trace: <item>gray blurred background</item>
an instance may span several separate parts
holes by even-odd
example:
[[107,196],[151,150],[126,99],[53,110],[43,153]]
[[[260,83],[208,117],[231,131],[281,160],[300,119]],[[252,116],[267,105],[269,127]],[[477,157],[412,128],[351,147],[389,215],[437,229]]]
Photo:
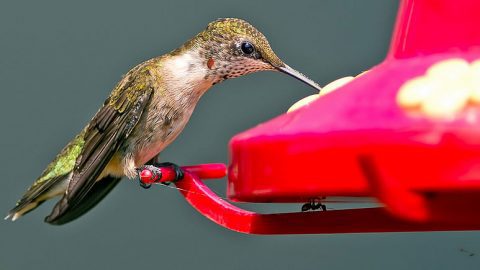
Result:
[[[273,48],[284,61],[323,85],[340,77],[357,74],[381,61],[386,53],[398,3],[394,0],[250,1],[245,0],[213,1],[178,0],[169,2],[157,1],[31,1],[2,1],[0,9],[0,113],[2,127],[0,137],[2,179],[0,183],[0,213],[6,213],[25,190],[57,153],[91,118],[120,77],[137,63],[172,50],[204,28],[208,22],[220,17],[238,17],[246,19],[259,28],[269,39]],[[124,181],[97,207],[79,220],[58,228],[42,222],[55,202],[49,202],[16,222],[0,221],[0,269],[225,269],[480,269],[480,234],[475,232],[267,236],[245,235],[229,231],[212,223],[192,209],[175,190],[157,186],[145,191],[132,181]],[[227,143],[233,135],[284,112],[294,102],[312,93],[311,89],[291,78],[277,73],[264,72],[225,82],[213,88],[202,98],[189,124],[182,134],[162,155],[162,160],[185,164],[213,162],[228,162]],[[211,186],[220,193],[224,193],[225,183],[219,182]],[[271,206],[252,207],[264,211],[279,210]]]

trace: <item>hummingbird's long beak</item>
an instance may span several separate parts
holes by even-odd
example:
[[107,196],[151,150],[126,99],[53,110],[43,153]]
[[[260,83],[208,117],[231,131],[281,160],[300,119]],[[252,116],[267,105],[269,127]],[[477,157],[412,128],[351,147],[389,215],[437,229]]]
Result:
[[319,91],[321,91],[321,87],[315,82],[296,70],[292,68],[285,64],[283,65],[285,66],[276,67],[277,70],[281,72],[291,76],[316,89]]

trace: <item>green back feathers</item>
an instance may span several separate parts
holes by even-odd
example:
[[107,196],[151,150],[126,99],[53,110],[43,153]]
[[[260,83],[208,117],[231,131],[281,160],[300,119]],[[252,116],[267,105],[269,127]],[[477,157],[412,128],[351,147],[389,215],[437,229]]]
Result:
[[146,89],[158,86],[159,82],[157,81],[159,77],[151,74],[158,73],[158,70],[161,64],[160,57],[154,58],[138,65],[128,72],[116,86],[107,100],[105,105],[111,105],[118,113],[123,113],[126,109],[137,101],[138,97],[144,93]]
[[48,166],[41,175],[32,187],[43,182],[47,180],[65,175],[70,173],[73,169],[77,158],[81,152],[84,144],[84,140],[85,130],[84,130],[79,134],[66,146],[62,150],[56,157]]

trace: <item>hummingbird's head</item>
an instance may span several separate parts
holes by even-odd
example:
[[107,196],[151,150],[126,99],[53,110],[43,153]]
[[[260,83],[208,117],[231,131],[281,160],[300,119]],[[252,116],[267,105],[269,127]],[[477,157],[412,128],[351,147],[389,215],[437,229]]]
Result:
[[222,18],[208,24],[207,28],[184,46],[198,48],[203,62],[207,69],[207,77],[211,79],[214,84],[229,78],[233,78],[258,71],[271,70],[282,72],[294,77],[319,90],[321,89],[317,84],[299,72],[291,68],[282,61],[273,51],[270,46],[268,41],[264,35],[249,23],[241,19],[231,18]]

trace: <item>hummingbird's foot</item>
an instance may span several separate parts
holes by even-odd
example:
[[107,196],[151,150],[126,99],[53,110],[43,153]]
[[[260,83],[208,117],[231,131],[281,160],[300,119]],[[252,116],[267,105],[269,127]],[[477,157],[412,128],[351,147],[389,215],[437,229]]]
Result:
[[[151,187],[152,183],[159,179],[161,179],[162,175],[162,173],[160,169],[153,165],[145,165],[136,169],[137,171],[140,186],[145,189],[149,189]],[[144,181],[144,177],[148,179],[148,183]]]
[[[184,178],[184,173],[182,169],[178,165],[168,162],[162,163],[155,163],[151,165],[144,165],[136,169],[138,175],[139,181],[140,186],[146,189],[150,188],[152,183],[160,183],[164,185],[169,185],[170,183],[174,183]],[[175,175],[172,180],[166,181],[166,179],[162,181],[162,177],[163,177],[161,169],[166,167],[170,167],[174,170]]]
[[163,167],[171,167],[175,172],[175,178],[169,182],[164,182],[164,184],[169,185],[167,184],[178,182],[178,181],[183,179],[184,177],[184,171],[177,165],[173,163],[169,162],[163,162],[161,163],[155,163],[154,165],[160,168]]
[[316,210],[320,209],[324,211],[327,211],[327,209],[325,205],[321,203],[321,199],[315,198],[316,199],[312,199],[311,201],[306,203],[302,205],[301,210],[303,212],[311,210]]

